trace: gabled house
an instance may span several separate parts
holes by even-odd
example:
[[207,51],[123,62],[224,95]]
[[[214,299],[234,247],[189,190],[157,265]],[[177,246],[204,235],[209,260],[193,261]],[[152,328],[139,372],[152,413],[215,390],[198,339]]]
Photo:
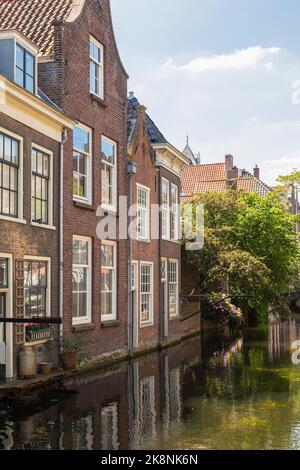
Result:
[[181,174],[189,163],[188,158],[170,144],[146,112],[146,108],[140,104],[132,92],[128,101],[128,157],[130,164],[135,166],[136,170],[131,179],[132,203],[137,205],[137,213],[136,236],[132,243],[130,261],[132,272],[132,311],[128,313],[132,327],[132,337],[133,349],[150,347],[177,339],[199,329],[199,318],[194,318],[182,323],[180,297],[181,287],[181,244],[179,240],[179,208],[181,188]]

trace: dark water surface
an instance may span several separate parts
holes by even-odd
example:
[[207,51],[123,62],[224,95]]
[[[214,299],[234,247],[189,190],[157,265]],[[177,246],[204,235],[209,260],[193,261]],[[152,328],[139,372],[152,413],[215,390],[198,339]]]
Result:
[[156,354],[125,364],[104,374],[92,375],[68,384],[68,388],[75,389],[78,393],[61,402],[58,397],[52,399],[47,409],[24,409],[22,413],[12,410],[0,413],[0,449],[101,449],[105,450],[144,449],[300,449],[300,366],[293,365],[291,359],[291,343],[300,338],[300,321],[294,319],[284,322],[274,322],[264,329],[251,329],[234,339],[219,338],[213,341],[201,342],[200,338],[193,339],[164,353]]

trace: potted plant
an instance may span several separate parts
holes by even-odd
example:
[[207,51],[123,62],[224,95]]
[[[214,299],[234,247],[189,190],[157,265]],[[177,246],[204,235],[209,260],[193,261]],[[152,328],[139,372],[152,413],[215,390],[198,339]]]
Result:
[[77,364],[80,352],[84,350],[86,346],[86,342],[83,340],[74,336],[64,336],[59,338],[59,346],[61,351],[60,356],[60,360],[64,370],[73,370],[77,369]]

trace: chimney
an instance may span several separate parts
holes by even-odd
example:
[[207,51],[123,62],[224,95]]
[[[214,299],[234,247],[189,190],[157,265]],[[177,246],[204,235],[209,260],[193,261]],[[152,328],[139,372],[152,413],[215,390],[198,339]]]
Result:
[[135,98],[134,97],[135,95],[133,91],[130,91],[129,94],[129,99]]
[[225,156],[225,164],[226,170],[232,170],[233,168],[233,156],[229,154]]
[[254,169],[254,177],[259,180],[260,180],[260,169],[257,164]]

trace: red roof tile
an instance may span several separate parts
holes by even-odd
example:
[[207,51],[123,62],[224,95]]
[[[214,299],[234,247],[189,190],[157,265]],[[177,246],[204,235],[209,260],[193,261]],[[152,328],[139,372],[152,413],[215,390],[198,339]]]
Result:
[[209,191],[216,191],[221,192],[226,190],[226,171],[224,163],[218,163],[214,164],[209,164],[186,167],[183,172],[182,177],[182,191],[185,196],[189,196]]
[[15,29],[21,33],[37,45],[40,50],[40,55],[47,56],[53,53],[54,40],[53,33],[53,20],[66,21],[72,12],[73,7],[78,6],[78,0],[0,0],[0,30]]

